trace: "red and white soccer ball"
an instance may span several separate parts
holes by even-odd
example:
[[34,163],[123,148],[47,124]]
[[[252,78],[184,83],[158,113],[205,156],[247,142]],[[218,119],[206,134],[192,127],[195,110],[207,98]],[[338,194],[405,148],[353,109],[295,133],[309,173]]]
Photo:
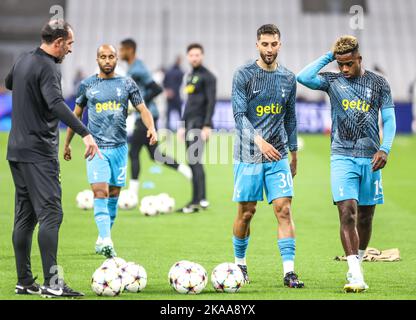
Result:
[[137,194],[136,194],[130,190],[126,189],[128,190],[122,190],[120,193],[118,201],[118,207],[121,209],[126,210],[130,210],[136,208],[138,204],[138,199]]
[[223,263],[215,267],[211,275],[211,282],[214,288],[217,292],[221,292],[234,293],[238,292],[244,284],[244,276],[240,268],[236,264],[232,263]]
[[162,193],[158,195],[156,201],[157,211],[160,213],[164,214],[173,212],[175,205],[175,199],[171,197],[166,193]]
[[140,209],[139,207],[140,212],[146,216],[154,216],[160,214],[165,214],[173,212],[175,205],[175,200],[166,193],[162,193],[156,196],[149,196],[143,197],[140,204]]
[[171,267],[168,275],[170,286],[177,292],[183,294],[198,294],[206,287],[208,280],[207,272],[202,266],[196,263],[184,260],[177,262]]
[[141,265],[130,262],[125,263],[120,269],[123,285],[123,289],[128,292],[135,293],[141,292],[146,286],[147,282],[147,274],[145,269]]
[[82,191],[77,194],[76,199],[77,207],[84,210],[88,210],[93,209],[94,205],[94,195],[92,190],[87,189]]
[[105,267],[111,269],[113,269],[119,272],[121,271],[119,270],[122,266],[126,264],[126,261],[123,259],[119,257],[114,257],[112,258],[106,259],[101,266],[101,267]]
[[159,212],[158,201],[158,197],[156,196],[146,196],[142,198],[139,209],[142,214],[146,216],[154,216],[158,214]]
[[92,276],[91,285],[92,290],[99,296],[118,296],[123,291],[123,286],[122,279],[118,270],[113,268],[103,267],[101,266],[96,270]]

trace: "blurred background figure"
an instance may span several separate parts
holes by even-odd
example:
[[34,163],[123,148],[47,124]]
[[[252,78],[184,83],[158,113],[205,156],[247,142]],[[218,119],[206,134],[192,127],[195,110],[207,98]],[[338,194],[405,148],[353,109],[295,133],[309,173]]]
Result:
[[206,68],[203,64],[204,56],[204,49],[202,45],[198,43],[192,43],[187,48],[187,58],[192,70],[186,77],[186,85],[185,90],[188,96],[182,118],[185,124],[185,128],[178,129],[178,135],[180,139],[185,139],[187,151],[187,160],[192,171],[192,200],[184,207],[176,211],[183,213],[193,213],[198,212],[200,208],[207,209],[209,205],[206,194],[206,180],[204,168],[202,162],[202,156],[205,145],[211,134],[211,130],[213,126],[212,118],[214,113],[216,101],[216,78],[213,73]]
[[180,90],[184,74],[181,68],[181,57],[177,56],[175,63],[168,69],[166,73],[163,81],[163,85],[165,92],[167,103],[167,109],[166,128],[176,132],[177,126],[171,123],[171,116],[173,112],[176,112],[179,120],[181,115],[182,99],[181,100]]
[[[131,38],[121,41],[119,54],[120,59],[128,63],[128,69],[127,74],[135,81],[139,88],[146,106],[152,114],[157,131],[157,122],[159,117],[159,113],[155,103],[154,98],[164,91],[155,81],[142,60],[138,59],[136,55],[137,43]],[[129,182],[129,190],[137,195],[139,192],[139,175],[141,170],[140,157],[140,153],[144,145],[147,148],[150,156],[153,161],[164,158],[163,164],[177,171],[189,179],[191,178],[191,171],[188,166],[179,164],[172,158],[160,153],[157,143],[150,146],[147,136],[147,128],[138,114],[136,120],[134,130],[130,141],[129,156],[131,164],[131,178]]]
[[[156,124],[158,128],[165,128],[166,123],[167,109],[167,105],[166,101],[165,96],[164,94],[159,94],[154,98],[154,102],[156,105],[159,112],[159,116],[157,124]],[[158,84],[161,89],[162,87],[162,93],[163,91],[163,81],[165,77],[166,72],[165,68],[162,64],[161,66],[156,69],[157,70],[152,71],[153,80]]]
[[83,69],[78,69],[74,77],[73,83],[73,87],[74,97],[77,94],[79,87],[83,79],[87,78],[82,70]]

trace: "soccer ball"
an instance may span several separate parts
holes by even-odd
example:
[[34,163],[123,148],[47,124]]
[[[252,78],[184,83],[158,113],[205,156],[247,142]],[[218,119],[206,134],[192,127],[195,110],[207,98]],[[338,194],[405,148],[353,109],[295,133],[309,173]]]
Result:
[[87,189],[82,191],[77,194],[76,199],[77,207],[84,210],[88,210],[93,208],[94,206],[94,195],[93,191]]
[[236,264],[232,263],[222,263],[216,267],[213,271],[211,275],[211,282],[214,288],[217,292],[221,292],[234,293],[238,292],[244,283],[244,277],[242,272],[240,268]]
[[92,277],[91,284],[92,289],[97,295],[102,296],[116,296],[121,293],[123,288],[122,283],[122,279],[118,271],[119,270],[100,266],[94,273]]
[[126,261],[123,259],[119,257],[114,257],[106,260],[105,260],[101,266],[102,267],[103,267],[116,270],[116,271],[120,272],[120,270],[119,270],[122,266],[126,264]]
[[206,287],[208,280],[207,272],[202,266],[196,263],[188,261],[183,260],[176,263],[172,266],[168,274],[169,282],[173,289],[179,293],[184,294],[198,294]]
[[174,198],[170,197],[167,193],[162,193],[157,196],[157,209],[159,213],[170,213],[174,210],[175,202]]
[[158,214],[159,213],[158,208],[158,197],[156,196],[147,196],[142,198],[139,210],[140,210],[140,212],[146,216],[154,216]]
[[141,266],[132,262],[128,262],[120,268],[123,285],[124,290],[128,292],[136,293],[142,291],[146,287],[147,281],[147,274],[144,268]]
[[137,207],[138,203],[138,199],[137,195],[133,192],[129,190],[122,190],[120,193],[118,201],[118,205],[120,209],[129,210],[134,208]]

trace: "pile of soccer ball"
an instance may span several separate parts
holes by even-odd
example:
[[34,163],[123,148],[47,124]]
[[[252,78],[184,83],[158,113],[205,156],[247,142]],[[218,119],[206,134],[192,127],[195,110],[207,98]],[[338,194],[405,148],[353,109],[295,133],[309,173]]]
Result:
[[175,204],[175,200],[166,193],[162,193],[156,196],[147,196],[142,198],[139,209],[142,214],[146,216],[154,216],[158,214],[165,214],[170,213],[174,210]]
[[98,296],[117,296],[124,292],[129,292],[134,293],[141,292],[146,287],[147,281],[147,274],[144,268],[141,266],[132,262],[127,262],[121,258],[115,257],[106,260],[93,274],[91,282],[91,288]]
[[[128,262],[120,258],[116,257],[108,259],[94,272],[91,282],[91,288],[98,296],[117,296],[124,292],[130,292],[135,293],[143,291],[147,283],[147,274],[144,268],[136,263]],[[208,276],[204,267],[197,263],[185,260],[182,260],[175,263],[169,270],[168,278],[170,286],[177,292],[183,294],[198,294],[202,292],[208,283]],[[233,263],[223,263],[214,268],[211,274],[211,281],[212,285],[217,292],[237,293],[244,284],[244,277],[239,267]]]
[[[139,209],[141,213],[147,216],[154,216],[158,214],[164,214],[173,212],[175,205],[175,200],[166,193],[162,193],[156,196],[147,196],[142,198]],[[120,192],[118,203],[119,208],[125,210],[130,210],[136,208],[138,205],[138,199],[137,195],[133,192],[127,189]],[[93,209],[94,205],[94,193],[90,190],[83,190],[77,194],[76,199],[76,203],[78,208],[85,210],[89,210]]]
[[[147,216],[154,216],[158,214],[169,213],[174,210],[175,202],[174,198],[170,197],[167,193],[162,193],[156,196],[146,196],[142,198],[139,209],[141,213]],[[138,204],[138,199],[136,194],[129,190],[122,190],[119,197],[118,204],[120,209],[129,210],[136,208]]]
[[[183,260],[175,263],[171,268],[168,275],[170,285],[176,292],[184,294],[198,294],[206,287],[208,280],[207,271],[199,264],[187,260]],[[218,292],[237,293],[244,284],[244,277],[240,268],[235,263],[223,263],[214,268],[211,274],[211,282],[215,290]]]

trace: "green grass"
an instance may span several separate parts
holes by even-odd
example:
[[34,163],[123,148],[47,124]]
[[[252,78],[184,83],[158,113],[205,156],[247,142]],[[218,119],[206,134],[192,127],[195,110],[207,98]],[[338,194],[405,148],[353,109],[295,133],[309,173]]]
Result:
[[[413,166],[416,155],[416,136],[398,136],[383,176],[386,204],[378,207],[374,223],[373,236],[370,245],[380,249],[399,247],[402,261],[393,263],[364,263],[366,280],[370,287],[369,292],[356,295],[342,293],[347,263],[333,261],[334,256],[343,254],[339,238],[339,225],[337,212],[331,201],[329,174],[329,137],[305,135],[305,149],[299,153],[298,175],[295,179],[295,195],[293,206],[297,237],[296,269],[307,286],[302,290],[287,289],[282,286],[282,268],[276,242],[276,222],[270,206],[265,203],[260,203],[252,225],[252,232],[248,252],[248,263],[252,283],[235,295],[215,293],[210,283],[200,296],[188,296],[177,294],[168,286],[167,273],[173,263],[182,259],[188,259],[202,264],[209,273],[218,263],[234,260],[231,239],[232,226],[236,211],[236,204],[231,201],[233,188],[232,165],[206,165],[208,189],[208,197],[212,204],[209,210],[195,215],[172,214],[146,218],[137,211],[121,211],[113,230],[113,238],[118,254],[125,259],[142,264],[148,272],[148,284],[144,292],[137,294],[124,294],[114,299],[339,299],[415,299],[416,267],[415,235],[416,219],[416,171]],[[59,253],[59,262],[64,268],[66,281],[73,287],[86,293],[86,299],[105,299],[94,295],[90,288],[90,278],[93,272],[102,262],[103,258],[94,254],[94,246],[97,234],[92,212],[77,210],[74,199],[78,191],[88,188],[80,138],[75,140],[73,146],[74,154],[72,162],[61,161],[64,219],[60,232]],[[14,206],[13,183],[5,156],[7,134],[0,134],[0,261],[0,299],[41,299],[37,297],[17,297],[13,292],[16,280],[14,258],[11,240]],[[149,170],[151,165],[146,152],[142,152],[143,168],[141,181],[152,181],[157,185],[155,190],[141,190],[141,196],[166,192],[175,197],[177,205],[183,205],[190,198],[191,190],[189,183],[182,176],[164,166],[161,174],[151,174]],[[32,270],[42,280],[42,272],[38,247],[34,237],[32,257]]]

